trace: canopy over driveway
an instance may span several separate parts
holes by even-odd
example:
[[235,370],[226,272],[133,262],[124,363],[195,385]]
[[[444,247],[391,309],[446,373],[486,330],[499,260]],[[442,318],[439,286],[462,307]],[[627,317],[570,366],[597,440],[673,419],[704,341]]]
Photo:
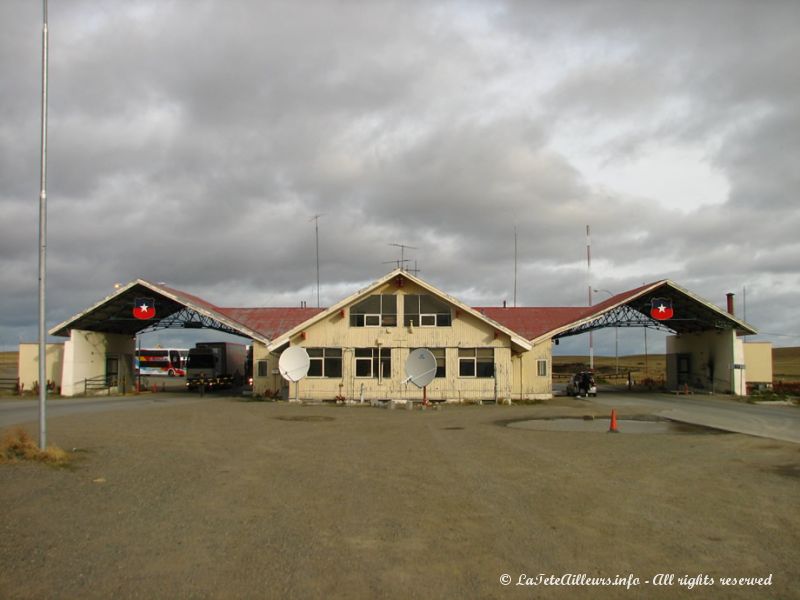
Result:
[[[87,309],[51,329],[50,335],[70,337],[65,345],[61,379],[63,396],[81,393],[80,384],[84,381],[108,376],[111,368],[120,381],[133,382],[133,360],[136,334],[170,328],[193,329],[212,329],[269,344],[270,340],[318,313],[322,309],[308,308],[226,308],[216,306],[196,296],[166,286],[138,279]],[[134,313],[135,307],[144,303],[155,313],[149,318],[137,318]]]

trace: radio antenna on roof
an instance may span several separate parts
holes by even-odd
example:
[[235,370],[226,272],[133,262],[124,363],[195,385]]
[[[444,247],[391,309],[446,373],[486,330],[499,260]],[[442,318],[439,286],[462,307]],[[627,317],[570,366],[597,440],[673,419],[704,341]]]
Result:
[[398,268],[405,268],[400,266],[406,262],[404,257],[404,253],[405,249],[417,249],[419,248],[408,245],[396,243],[391,243],[387,245],[398,247],[401,249],[400,259],[398,263]]

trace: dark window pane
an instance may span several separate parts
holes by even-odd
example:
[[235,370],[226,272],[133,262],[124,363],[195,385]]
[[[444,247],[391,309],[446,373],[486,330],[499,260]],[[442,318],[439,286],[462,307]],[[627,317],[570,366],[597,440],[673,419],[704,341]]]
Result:
[[340,378],[342,375],[342,362],[341,357],[326,357],[325,362],[325,376],[331,378]]
[[321,377],[323,373],[322,374],[322,370],[323,364],[322,359],[311,359],[308,372],[308,376],[313,377]]
[[397,314],[397,299],[395,295],[382,295],[382,314]]
[[475,361],[468,359],[464,359],[459,361],[459,375],[462,377],[471,377],[475,375]]
[[490,378],[494,376],[494,364],[491,362],[483,362],[479,361],[477,365],[477,377]]
[[363,359],[356,359],[356,377],[370,377],[372,373],[371,364],[371,360]]
[[364,314],[366,313],[379,314],[380,310],[381,299],[379,295],[371,295],[355,305],[351,309],[351,313]]

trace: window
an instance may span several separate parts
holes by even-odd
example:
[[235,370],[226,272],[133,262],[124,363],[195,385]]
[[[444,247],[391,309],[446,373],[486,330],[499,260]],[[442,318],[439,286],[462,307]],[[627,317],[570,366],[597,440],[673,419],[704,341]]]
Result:
[[342,378],[342,350],[339,348],[307,348],[310,361],[308,377]]
[[537,375],[541,377],[547,376],[547,359],[538,359],[537,362]]
[[371,295],[360,302],[352,306],[350,310],[350,325],[353,327],[393,327],[397,325],[397,296],[390,294],[383,294],[381,295]]
[[494,352],[493,348],[463,348],[459,350],[459,377],[466,377],[489,378],[494,377]]
[[269,375],[268,366],[268,360],[257,360],[257,377],[265,377]]
[[[446,378],[446,348],[428,348],[432,353],[436,359],[437,367],[435,378]],[[415,347],[409,350],[414,351]]]
[[391,348],[356,348],[354,352],[355,358],[355,367],[356,377],[367,378],[391,378]]
[[404,297],[404,326],[436,327],[451,326],[452,322],[450,307],[447,303],[429,294],[417,295],[409,294]]

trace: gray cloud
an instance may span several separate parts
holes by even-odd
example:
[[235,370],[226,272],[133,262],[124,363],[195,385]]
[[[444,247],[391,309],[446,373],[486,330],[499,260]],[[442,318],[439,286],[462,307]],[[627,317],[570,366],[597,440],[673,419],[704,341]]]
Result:
[[[165,282],[223,305],[293,304],[316,300],[313,215],[319,213],[323,304],[332,303],[388,270],[400,254],[390,243],[408,243],[424,278],[473,305],[513,299],[513,228],[518,232],[518,304],[554,305],[586,302],[584,225],[592,224],[595,286],[616,292],[667,276],[721,304],[726,291],[748,286],[749,319],[779,345],[800,344],[790,297],[798,293],[796,199],[800,83],[793,72],[800,50],[794,29],[800,10],[793,2],[642,3],[617,1],[583,3],[273,2],[129,2],[119,5],[89,0],[50,5],[49,322],[58,322],[110,293],[113,284],[141,277]],[[41,15],[35,3],[12,1],[0,5],[0,64],[4,100],[0,108],[0,273],[3,281],[0,347],[35,336]],[[587,157],[601,167],[631,163],[646,147],[700,147],[731,187],[727,203],[686,212],[594,182],[584,166]]]

